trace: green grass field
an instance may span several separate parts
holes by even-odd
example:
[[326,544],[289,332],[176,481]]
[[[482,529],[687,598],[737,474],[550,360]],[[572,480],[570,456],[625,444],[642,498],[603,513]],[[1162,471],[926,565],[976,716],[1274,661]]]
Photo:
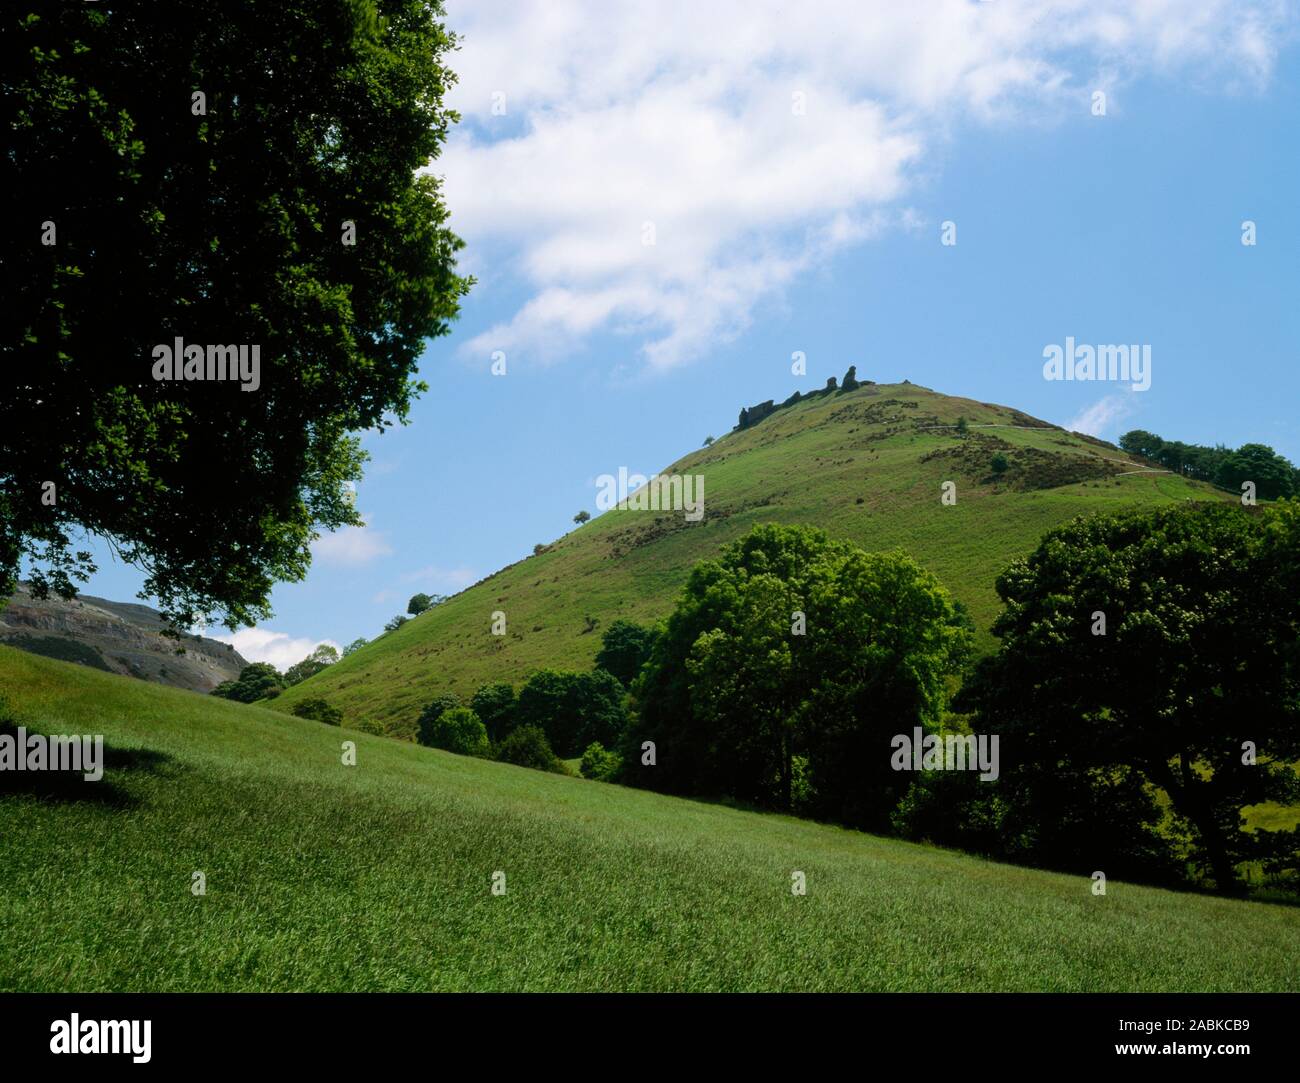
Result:
[[[705,514],[701,523],[687,523],[681,514],[609,510],[544,551],[508,567],[290,690],[273,704],[285,712],[304,697],[322,696],[343,711],[345,727],[366,719],[388,727],[413,723],[424,703],[446,690],[467,697],[483,683],[500,680],[518,684],[537,667],[589,669],[604,628],[617,619],[651,621],[669,614],[691,567],[762,522],[811,524],[872,551],[901,547],[936,575],[971,610],[982,650],[995,645],[988,629],[1000,606],[994,590],[995,578],[1014,558],[1030,553],[1046,530],[1080,514],[1193,499],[1231,499],[1215,489],[1168,473],[1135,472],[1124,452],[1044,424],[1010,409],[900,384],[866,386],[854,392],[801,402],[681,459],[663,472],[705,476]],[[1034,460],[1066,473],[1118,472],[1044,488],[1023,486],[1022,467],[1034,468]],[[1005,443],[1014,468],[1002,482],[991,476],[992,438]],[[957,483],[957,504],[942,506],[939,487],[945,479]],[[491,635],[492,612],[506,613],[507,635]],[[961,416],[971,425],[965,439],[952,428]],[[510,514],[505,507],[484,509],[483,515]],[[588,632],[588,615],[600,623]]]
[[[1237,901],[1110,883],[1106,897],[1093,896],[1089,876],[1047,874],[778,816],[762,815],[459,757],[0,648],[0,686],[20,724],[51,733],[104,733],[111,755],[104,782],[76,784],[76,801],[0,796],[0,987],[11,990],[1300,990],[1300,908]],[[358,765],[341,765],[341,741],[356,741]],[[791,895],[791,873],[806,874],[807,896]],[[207,895],[190,893],[195,870],[206,873]],[[495,871],[506,873],[506,894],[490,893]]]

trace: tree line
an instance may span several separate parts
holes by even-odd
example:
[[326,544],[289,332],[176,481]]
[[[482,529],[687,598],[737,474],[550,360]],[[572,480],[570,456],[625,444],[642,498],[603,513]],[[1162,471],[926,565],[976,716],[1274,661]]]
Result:
[[1300,495],[1300,470],[1270,446],[1257,443],[1247,443],[1234,450],[1221,445],[1209,446],[1166,440],[1146,430],[1131,430],[1120,437],[1119,446],[1126,451],[1153,461],[1176,473],[1207,482],[1231,491],[1240,492],[1243,482],[1254,482],[1257,498],[1271,500]]

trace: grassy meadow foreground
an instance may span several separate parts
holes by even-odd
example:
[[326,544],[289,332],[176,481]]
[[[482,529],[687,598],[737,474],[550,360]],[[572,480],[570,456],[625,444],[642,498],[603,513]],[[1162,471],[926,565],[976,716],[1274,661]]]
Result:
[[[1072,876],[1027,870],[784,817],[763,815],[461,757],[0,648],[0,688],[17,723],[48,733],[104,733],[108,755],[104,781],[72,785],[70,796],[0,795],[0,988],[10,990],[1300,990],[1300,909],[1109,883],[1106,897],[1093,896],[1087,868]],[[343,740],[356,741],[357,766],[341,765]],[[790,893],[794,871],[806,874],[807,896]],[[191,894],[193,872],[206,875],[206,896]],[[506,873],[506,894],[490,891],[497,870]]]

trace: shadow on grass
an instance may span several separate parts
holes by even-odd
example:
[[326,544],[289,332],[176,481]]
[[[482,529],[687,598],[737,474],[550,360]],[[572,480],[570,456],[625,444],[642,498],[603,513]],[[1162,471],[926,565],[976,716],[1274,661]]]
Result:
[[[11,796],[25,796],[53,802],[90,804],[120,810],[128,810],[139,805],[139,799],[118,784],[121,775],[137,772],[152,775],[173,775],[180,766],[170,755],[155,750],[117,747],[104,743],[102,762],[103,776],[95,782],[85,779],[85,770],[0,770],[0,798]],[[19,737],[18,728],[10,722],[0,722],[0,736],[9,736],[16,742]],[[28,727],[28,735],[39,732]]]

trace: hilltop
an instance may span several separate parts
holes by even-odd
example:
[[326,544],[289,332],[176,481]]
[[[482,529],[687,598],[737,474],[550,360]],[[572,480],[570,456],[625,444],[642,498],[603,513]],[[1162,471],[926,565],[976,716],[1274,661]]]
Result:
[[[44,795],[40,772],[17,779],[28,791],[1,795],[0,986],[7,990],[920,990],[1297,990],[1300,908],[1156,890],[1111,880],[1105,897],[1092,894],[1091,865],[1072,876],[1031,870],[844,829],[534,771],[338,729],[272,711],[128,679],[0,647],[0,682],[18,723],[49,733],[104,733],[107,768],[101,783],[73,782]],[[341,741],[356,741],[356,766],[342,764]],[[791,893],[795,871],[805,874],[806,896]],[[493,873],[504,873],[505,895],[492,894]],[[195,871],[205,875],[205,895],[192,894]]]
[[[366,719],[387,726],[413,718],[432,696],[449,690],[466,697],[485,681],[518,682],[537,667],[588,668],[599,646],[600,632],[617,618],[648,622],[667,615],[691,567],[760,522],[811,524],[872,551],[901,547],[936,575],[973,616],[981,649],[994,645],[988,628],[998,609],[994,580],[1012,559],[1030,552],[1044,531],[1076,515],[1192,499],[1230,499],[1224,493],[1135,459],[1109,443],[1063,429],[1005,406],[949,396],[907,382],[808,396],[770,412],[668,466],[662,473],[705,477],[705,515],[694,523],[679,512],[607,511],[542,550],[494,574],[283,694],[274,705],[286,711],[302,698],[322,696],[343,710],[347,725]],[[956,504],[941,505],[941,485],[955,482]],[[506,614],[506,635],[491,634],[492,613]],[[992,461],[1001,453],[1007,469],[999,476]]]

